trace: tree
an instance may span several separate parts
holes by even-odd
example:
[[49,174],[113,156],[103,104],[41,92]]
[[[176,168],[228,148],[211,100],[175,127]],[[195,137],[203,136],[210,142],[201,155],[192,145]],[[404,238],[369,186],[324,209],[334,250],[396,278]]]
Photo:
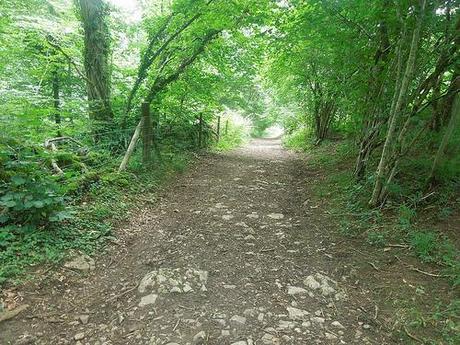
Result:
[[111,45],[109,28],[107,23],[109,11],[106,3],[101,0],[78,0],[78,8],[84,32],[84,62],[90,118],[93,122],[95,135],[95,140],[98,141],[102,139],[98,133],[103,129],[112,128],[114,116],[111,105],[111,73],[109,60],[111,53]]

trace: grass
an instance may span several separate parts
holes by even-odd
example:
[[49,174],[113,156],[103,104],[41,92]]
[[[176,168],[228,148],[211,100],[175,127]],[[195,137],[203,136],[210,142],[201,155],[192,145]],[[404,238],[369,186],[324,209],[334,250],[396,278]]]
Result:
[[102,248],[112,236],[112,231],[116,223],[125,220],[132,205],[140,203],[139,196],[148,193],[153,193],[161,183],[176,173],[184,170],[188,161],[188,155],[175,151],[168,151],[163,154],[163,164],[154,161],[151,166],[143,167],[138,156],[134,156],[128,170],[122,174],[115,173],[116,167],[116,162],[96,172],[83,175],[81,180],[68,190],[71,195],[67,196],[70,202],[68,209],[72,215],[71,219],[26,233],[19,237],[0,253],[0,285],[8,282],[14,284],[21,283],[28,276],[24,274],[33,266],[39,264],[56,264],[65,258],[69,252],[81,252],[90,254]]
[[[460,286],[460,252],[449,237],[438,229],[439,222],[446,219],[458,208],[458,190],[455,183],[449,181],[438,189],[436,199],[422,200],[423,195],[417,194],[417,189],[421,184],[421,165],[430,166],[424,162],[406,162],[404,168],[408,168],[408,174],[402,177],[402,181],[384,209],[369,209],[367,203],[373,183],[372,177],[360,184],[355,182],[352,175],[356,150],[354,144],[348,140],[324,142],[320,147],[311,146],[308,130],[302,129],[286,137],[284,143],[288,148],[307,152],[309,159],[309,166],[323,172],[325,179],[314,187],[316,196],[327,201],[331,213],[336,217],[339,230],[343,236],[357,238],[378,250],[392,243],[400,243],[408,246],[416,258],[422,263],[436,266],[441,275],[447,278],[453,291]],[[406,334],[405,327],[411,332],[418,331],[426,344],[460,344],[460,301],[457,293],[452,295],[450,300],[445,296],[433,296],[439,300],[427,302],[423,286],[419,286],[416,291],[421,294],[418,299],[402,294],[393,307],[399,311],[394,315],[401,325],[399,337],[410,343],[414,340]],[[424,330],[428,326],[436,328],[435,334],[425,334]]]

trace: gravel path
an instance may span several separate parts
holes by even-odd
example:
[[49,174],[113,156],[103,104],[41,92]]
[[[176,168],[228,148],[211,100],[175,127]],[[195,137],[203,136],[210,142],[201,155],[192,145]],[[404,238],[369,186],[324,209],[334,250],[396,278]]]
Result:
[[118,230],[118,239],[105,255],[100,255],[95,261],[83,256],[54,273],[48,278],[25,287],[22,295],[29,308],[14,319],[0,323],[0,344],[146,344],[157,345],[214,344],[218,345],[337,344],[394,344],[373,318],[374,306],[366,291],[356,288],[356,273],[340,256],[327,218],[309,196],[310,185],[315,172],[310,171],[305,157],[284,150],[277,139],[252,140],[246,147],[224,154],[210,154],[188,171],[162,189],[153,205],[133,212],[132,221]]

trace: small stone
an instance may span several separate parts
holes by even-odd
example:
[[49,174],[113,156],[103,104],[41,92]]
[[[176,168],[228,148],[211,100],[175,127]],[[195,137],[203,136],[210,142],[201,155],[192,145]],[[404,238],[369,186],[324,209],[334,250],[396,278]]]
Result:
[[230,336],[230,331],[228,330],[222,330],[221,332],[221,336],[224,337]]
[[321,284],[320,283],[316,281],[314,277],[310,275],[305,278],[303,282],[304,284],[304,285],[313,290],[319,289],[321,286]]
[[200,344],[204,344],[205,338],[206,340],[206,335],[205,331],[199,331],[193,338],[193,344],[197,345]]
[[323,317],[313,317],[309,320],[311,320],[311,322],[320,324],[324,324],[325,320]]
[[310,314],[308,312],[304,310],[292,307],[287,307],[288,315],[289,313],[289,318],[295,320],[303,319]]
[[81,332],[83,333],[78,333],[74,336],[74,340],[78,341],[84,339],[85,337],[85,333]]
[[267,333],[260,339],[263,345],[280,345],[280,339],[271,334]]
[[79,318],[80,322],[84,325],[86,325],[88,323],[89,319],[89,315],[80,315]]
[[156,300],[158,297],[159,296],[155,294],[151,294],[146,296],[145,296],[141,298],[141,300],[139,304],[139,307],[143,307],[148,305],[155,304]]
[[185,283],[183,289],[184,292],[186,293],[194,290],[192,288],[188,283]]
[[347,297],[345,293],[343,292],[339,292],[335,294],[335,300],[338,301],[343,301],[347,299]]
[[247,345],[247,342],[245,341],[238,341],[236,342],[230,344],[232,345]]
[[222,219],[228,221],[234,218],[234,216],[232,215],[224,215],[223,214]]
[[291,321],[280,320],[277,328],[280,330],[293,329],[296,325],[296,323]]
[[246,322],[246,318],[238,315],[234,315],[230,320],[230,321],[240,324],[245,324]]
[[364,324],[362,327],[365,329],[369,329],[372,327],[368,324]]
[[284,215],[280,213],[270,213],[272,214],[268,214],[267,216],[272,219],[279,220],[284,218]]
[[308,291],[306,289],[299,287],[292,286],[288,286],[288,294],[291,295],[306,294]]
[[334,327],[340,329],[345,329],[345,328],[341,323],[337,321],[334,321],[330,324]]
[[229,285],[227,284],[223,286],[225,289],[236,289],[236,285]]
[[311,327],[311,322],[310,321],[306,321],[302,323],[302,327],[308,328]]
[[181,293],[182,291],[179,287],[175,286],[174,287],[170,289],[170,293]]
[[66,262],[63,266],[70,269],[77,270],[82,272],[86,272],[91,271],[95,269],[95,263],[94,259],[93,259],[87,255],[81,255],[77,257],[76,257],[70,261]]

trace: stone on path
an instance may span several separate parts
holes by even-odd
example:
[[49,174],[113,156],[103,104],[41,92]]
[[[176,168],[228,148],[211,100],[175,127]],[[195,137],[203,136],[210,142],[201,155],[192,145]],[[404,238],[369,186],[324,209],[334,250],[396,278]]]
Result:
[[305,289],[300,287],[291,286],[288,286],[288,294],[291,295],[306,294],[309,292]]
[[280,213],[270,213],[272,214],[268,214],[267,216],[272,219],[279,220],[284,218],[284,215]]
[[246,318],[238,315],[234,315],[230,320],[230,321],[240,324],[245,324],[246,322]]
[[94,259],[93,259],[87,255],[81,255],[69,261],[64,264],[64,267],[71,269],[76,270],[83,272],[87,272],[91,271],[95,269],[95,263]]
[[85,338],[85,333],[81,332],[82,333],[78,333],[74,336],[74,340],[77,341],[81,340]]
[[150,295],[143,296],[141,299],[140,304],[139,302],[139,307],[143,307],[148,305],[155,304],[156,301],[158,297],[158,295],[154,294],[148,294]]
[[305,317],[309,315],[309,312],[308,312],[304,310],[292,307],[287,307],[288,315],[289,313],[289,318],[293,320],[301,320],[305,318]]
[[265,345],[279,345],[281,344],[279,338],[269,333],[265,333],[263,337],[260,339],[262,344]]
[[204,344],[204,342],[206,338],[206,332],[204,331],[199,331],[193,338],[193,344],[195,345],[199,345]]

